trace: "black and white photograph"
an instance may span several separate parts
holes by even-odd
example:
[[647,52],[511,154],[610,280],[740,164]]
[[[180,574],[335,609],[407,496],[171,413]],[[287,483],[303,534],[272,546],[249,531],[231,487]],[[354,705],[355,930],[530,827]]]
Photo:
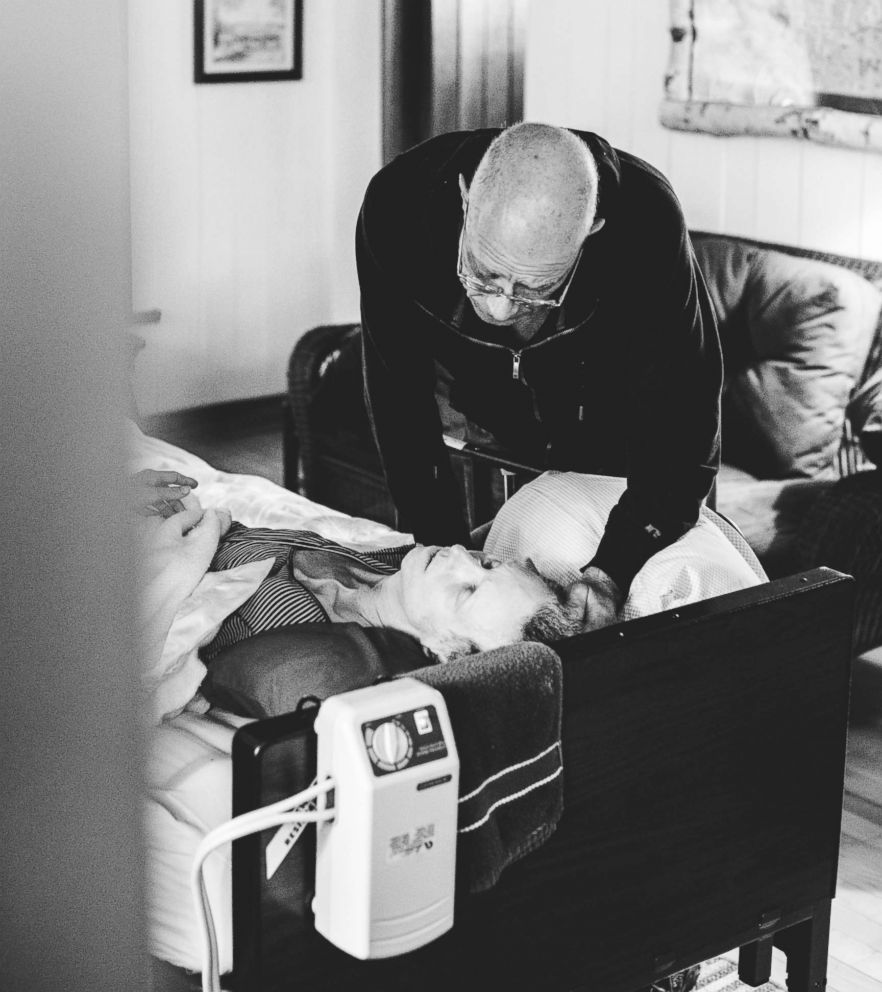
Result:
[[2,410],[0,693],[0,991],[54,992],[882,992],[882,0],[52,0],[0,1],[0,406]]

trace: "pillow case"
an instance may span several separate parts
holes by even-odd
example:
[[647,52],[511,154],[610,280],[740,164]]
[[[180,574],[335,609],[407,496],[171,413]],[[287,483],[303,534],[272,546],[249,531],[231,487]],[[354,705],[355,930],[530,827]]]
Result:
[[262,718],[292,712],[306,695],[323,700],[333,694],[371,685],[379,679],[399,675],[431,664],[418,641],[410,635],[390,628],[362,627],[354,623],[303,623],[260,633],[223,649],[211,661],[200,691],[208,702],[238,715]]
[[[591,560],[601,540],[609,513],[625,489],[625,479],[569,472],[546,472],[520,489],[501,507],[489,531],[483,550],[504,560],[529,558],[543,575],[567,586],[579,577],[581,568]],[[766,577],[758,561],[743,539],[737,548],[713,519],[717,515],[705,508],[696,526],[678,540],[649,559],[635,577],[620,615],[624,621],[759,584]]]
[[206,673],[206,668],[198,656],[198,650],[214,638],[225,618],[239,607],[255,592],[275,563],[272,559],[249,563],[226,570],[206,573],[191,594],[185,599],[176,612],[163,645],[159,661],[142,675],[142,683],[148,694],[150,719],[154,724],[179,714],[194,697]]
[[701,237],[694,240],[695,252],[717,315],[727,371],[722,414],[725,460],[761,478],[812,477],[833,471],[850,394],[862,374],[882,307],[882,294],[871,282],[839,265],[767,249],[726,238]]

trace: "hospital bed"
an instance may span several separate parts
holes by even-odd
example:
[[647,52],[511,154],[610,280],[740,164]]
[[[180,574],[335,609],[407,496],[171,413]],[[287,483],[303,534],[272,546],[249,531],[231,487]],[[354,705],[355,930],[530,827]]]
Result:
[[[216,917],[225,987],[246,992],[293,990],[513,989],[630,992],[688,966],[738,947],[741,980],[757,986],[768,979],[774,946],[786,951],[790,992],[824,989],[831,900],[835,893],[850,681],[852,584],[848,576],[823,568],[659,612],[557,644],[562,670],[563,816],[543,845],[505,869],[496,884],[480,893],[458,888],[453,930],[421,949],[386,960],[358,961],[335,948],[313,930],[310,908],[315,834],[308,827],[283,868],[266,880],[265,836],[239,842],[206,862],[206,879]],[[200,839],[213,825],[310,784],[315,767],[314,707],[258,721],[198,705],[171,712],[151,727],[146,798],[150,944],[164,988],[198,988],[199,944],[187,885],[190,860]],[[134,466],[175,469],[199,479],[202,503],[223,505],[248,524],[313,529],[342,542],[383,544],[407,540],[382,525],[347,517],[254,477],[223,474],[183,450],[139,434]]]

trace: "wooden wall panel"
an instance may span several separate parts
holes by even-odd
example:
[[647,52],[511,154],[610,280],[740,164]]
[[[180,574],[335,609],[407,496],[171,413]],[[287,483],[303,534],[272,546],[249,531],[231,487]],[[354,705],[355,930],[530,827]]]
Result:
[[381,0],[330,0],[307,6],[304,18],[304,73],[301,81],[195,85],[192,80],[192,5],[175,0],[129,1],[133,264],[133,309],[161,309],[161,323],[142,330],[148,344],[136,361],[136,395],[142,415],[283,392],[288,358],[298,336],[316,324],[357,320],[358,291],[353,248],[355,220],[366,185],[381,163]]
[[723,160],[724,172],[720,179],[721,186],[720,193],[721,205],[719,218],[713,230],[725,230],[733,234],[748,236],[757,230],[757,201],[755,193],[758,179],[757,143],[750,138],[735,138],[727,141],[723,147],[725,152]]
[[[756,231],[751,233],[759,239],[800,245],[802,203],[801,198],[803,154],[803,147],[798,141],[770,138],[766,139],[749,139],[757,141],[757,162],[756,185],[753,193],[755,200]],[[725,138],[711,138],[712,141],[725,141]],[[723,217],[723,224],[728,224],[728,219]]]
[[[583,31],[582,6],[569,4],[569,0],[543,0],[543,4],[530,3],[527,9],[524,90],[524,119],[586,127],[584,121],[596,116],[591,112],[603,102],[592,98],[597,95],[584,86],[584,64],[590,57],[588,38]],[[575,48],[571,51],[570,46],[574,38],[584,37],[583,58],[575,59]],[[570,114],[569,97],[575,90],[579,104],[579,115]],[[567,32],[557,30],[561,17],[570,17]]]
[[863,155],[863,172],[861,186],[861,214],[859,255],[882,260],[882,155]]
[[701,135],[683,134],[689,140],[677,142],[671,149],[667,175],[681,201],[689,201],[689,222],[692,227],[703,230],[717,230],[720,224],[721,204],[721,181],[724,171],[724,154],[719,145],[709,145],[703,141]]
[[[824,244],[829,250],[843,254],[854,255],[860,251],[862,225],[854,223],[855,218],[860,218],[864,153],[853,150],[846,154],[837,148],[823,146],[809,153],[806,147],[801,175],[800,203],[800,240],[808,244]],[[831,190],[831,182],[837,185]]]
[[632,93],[636,74],[641,71],[634,61],[635,48],[632,41],[637,33],[635,29],[636,6],[633,0],[620,0],[620,7],[616,16],[612,17],[611,4],[606,7],[606,29],[608,41],[600,82],[607,117],[606,136],[617,146],[627,148],[633,144],[635,104]]

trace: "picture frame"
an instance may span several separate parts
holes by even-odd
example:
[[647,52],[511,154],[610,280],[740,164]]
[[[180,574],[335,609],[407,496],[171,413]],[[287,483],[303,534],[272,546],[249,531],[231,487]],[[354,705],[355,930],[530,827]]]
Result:
[[194,0],[194,83],[232,83],[298,80],[302,78],[302,0]]
[[877,57],[880,33],[877,0],[670,0],[670,55],[660,116],[663,127],[722,136],[744,135],[786,137],[882,153],[882,61]]

